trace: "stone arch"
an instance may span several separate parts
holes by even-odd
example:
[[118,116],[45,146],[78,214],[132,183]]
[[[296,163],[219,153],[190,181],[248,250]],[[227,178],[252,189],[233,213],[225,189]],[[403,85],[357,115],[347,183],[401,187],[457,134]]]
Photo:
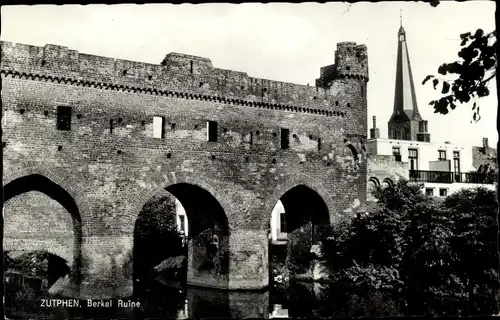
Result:
[[35,241],[31,240],[27,241],[23,241],[19,239],[15,239],[14,241],[4,241],[3,245],[4,249],[4,252],[11,251],[21,251],[32,252],[36,251],[45,252],[49,253],[64,259],[68,266],[72,265],[74,258],[74,252],[65,246],[60,244],[52,243],[48,241],[40,240]]
[[369,182],[372,182],[375,186],[376,187],[380,187],[381,184],[380,183],[379,179],[375,177],[370,177],[369,180]]
[[388,178],[384,178],[383,181],[383,183],[386,183],[389,187],[393,187],[394,185],[394,183],[392,179]]
[[406,130],[403,126],[401,129],[401,139],[406,140]]
[[392,140],[393,139],[397,139],[397,131],[394,127],[391,131]]
[[[68,192],[68,190],[60,185],[68,186],[68,180],[63,180],[60,176],[40,167],[24,167],[24,169],[12,173],[4,178],[4,195],[2,207],[4,207],[5,203],[14,197],[19,196],[28,192],[35,191],[42,193],[58,203],[71,215],[73,244],[71,250],[53,239],[44,238],[28,239],[20,238],[12,239],[4,238],[4,245],[11,250],[45,251],[59,256],[67,261],[69,265],[73,265],[73,272],[75,276],[79,274],[81,255],[82,231],[82,226],[81,211],[73,195]],[[70,192],[75,190],[70,188]]]
[[[129,232],[135,237],[134,228],[144,205],[152,198],[161,193],[167,191],[181,203],[185,210],[189,225],[189,235],[187,239],[187,283],[196,285],[223,288],[228,288],[229,270],[229,239],[230,233],[227,215],[228,202],[209,180],[201,176],[196,177],[182,173],[173,172],[168,175],[164,175],[161,181],[151,183],[151,188],[138,197],[131,210],[127,215],[131,221],[128,225],[132,227]],[[134,265],[134,274],[138,275],[138,265]],[[133,257],[137,255],[134,248]],[[139,269],[144,270],[142,265]]]
[[[141,210],[147,201],[163,190],[164,190],[170,186],[184,183],[194,185],[206,190],[208,192],[218,201],[225,213],[229,212],[232,206],[230,201],[225,195],[222,188],[216,188],[213,182],[207,178],[200,175],[190,174],[183,172],[171,172],[168,174],[164,174],[161,179],[151,182],[148,188],[136,198],[132,200],[132,205],[129,210],[125,215],[128,221],[132,223],[135,222]],[[130,235],[133,234],[133,226],[128,225],[129,228],[126,233]]]
[[58,168],[50,167],[44,164],[30,161],[25,161],[18,166],[18,169],[11,171],[7,169],[3,178],[3,189],[11,182],[20,178],[31,175],[39,175],[45,177],[50,180],[55,184],[59,186],[67,192],[76,203],[82,223],[82,228],[87,227],[88,223],[87,222],[92,220],[92,212],[91,207],[86,197],[85,191],[79,188],[76,179],[68,177],[64,174]]
[[314,178],[308,176],[303,174],[297,174],[292,177],[277,185],[270,197],[267,198],[264,204],[264,219],[262,219],[262,227],[266,229],[271,218],[271,213],[273,209],[276,204],[284,194],[293,188],[299,185],[303,185],[316,192],[322,199],[325,203],[328,210],[330,214],[330,220],[332,224],[333,213],[337,212],[337,208],[333,201],[332,197],[328,191],[319,183],[314,180]]

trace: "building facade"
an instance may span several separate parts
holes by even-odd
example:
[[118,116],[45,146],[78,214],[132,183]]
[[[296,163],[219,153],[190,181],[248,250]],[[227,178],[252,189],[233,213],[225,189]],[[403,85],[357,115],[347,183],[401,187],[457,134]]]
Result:
[[[412,182],[423,183],[423,192],[432,196],[445,197],[463,188],[470,188],[481,186],[491,189],[495,189],[495,180],[478,170],[481,164],[492,163],[492,154],[496,155],[496,150],[489,148],[487,138],[483,139],[483,147],[479,148],[471,146],[431,141],[431,137],[428,131],[428,122],[421,117],[418,108],[405,30],[401,24],[398,34],[398,40],[397,61],[395,83],[395,95],[393,112],[388,122],[387,138],[381,138],[376,122],[376,116],[374,116],[369,138],[366,145],[368,157],[368,188],[385,183],[393,183],[399,179],[404,178]],[[368,199],[375,201],[368,190]]]

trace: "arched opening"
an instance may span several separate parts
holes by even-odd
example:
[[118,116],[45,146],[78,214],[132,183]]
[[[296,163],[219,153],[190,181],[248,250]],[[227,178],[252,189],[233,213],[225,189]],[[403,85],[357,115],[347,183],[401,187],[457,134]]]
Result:
[[[4,249],[17,258],[13,260],[10,256],[11,267],[15,268],[16,264],[30,263],[30,270],[43,270],[42,274],[49,287],[59,279],[68,275],[72,283],[77,285],[80,280],[81,243],[82,235],[80,214],[74,199],[63,188],[44,176],[36,174],[32,174],[15,180],[7,184],[4,188],[3,206],[4,226],[4,238],[3,243]],[[26,273],[25,269],[10,270],[10,271]]]
[[380,187],[380,182],[378,178],[374,177],[370,177],[369,180],[368,188],[367,201],[375,201],[377,200],[372,193],[376,188]]
[[221,288],[227,288],[228,284],[229,258],[228,250],[229,244],[229,231],[227,219],[224,210],[216,199],[206,190],[196,185],[185,183],[180,183],[169,186],[148,200],[141,210],[135,224],[134,233],[134,290],[151,290],[159,282],[170,287],[182,287],[187,284]]
[[389,178],[384,178],[383,183],[385,183],[386,186],[390,187],[394,186],[394,182]]
[[311,252],[312,247],[328,237],[330,229],[330,220],[328,208],[321,196],[315,191],[306,185],[298,185],[287,191],[276,204],[271,215],[270,249],[269,258],[272,296],[274,300],[270,301],[270,309],[274,309],[277,304],[286,309],[286,301],[278,301],[280,296],[284,299],[285,295],[278,293],[283,289],[281,283],[285,284],[291,280],[315,280],[314,265],[315,256]]
[[395,128],[394,127],[391,131],[393,132],[391,132],[392,134],[392,139],[397,139],[397,132]]
[[403,128],[401,128],[401,139],[403,140],[407,140],[406,130],[403,126]]

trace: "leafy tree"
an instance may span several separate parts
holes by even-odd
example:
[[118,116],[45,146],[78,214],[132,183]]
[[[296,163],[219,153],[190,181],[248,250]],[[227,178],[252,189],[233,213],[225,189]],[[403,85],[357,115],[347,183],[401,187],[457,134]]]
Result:
[[[334,240],[324,244],[325,257],[336,281],[346,284],[351,307],[346,306],[352,313],[346,316],[356,316],[363,314],[352,309],[353,304],[363,303],[374,312],[378,310],[379,314],[371,313],[371,316],[385,316],[384,312],[411,314],[457,314],[462,311],[464,287],[453,271],[453,262],[449,240],[452,235],[453,225],[441,202],[422,193],[419,185],[400,180],[397,184],[383,188],[377,188],[373,193],[378,200],[378,209],[368,215],[360,215],[349,225],[345,225],[335,229],[333,236]],[[385,297],[377,302],[371,299]]]
[[147,202],[142,209],[136,222],[134,238],[134,263],[135,276],[140,278],[151,273],[154,267],[160,263],[166,258],[183,254],[182,244],[182,240],[177,230],[176,217],[176,209],[175,198],[172,196],[163,194],[154,197]]
[[454,80],[438,78],[433,75],[429,75],[424,79],[422,85],[431,79],[435,90],[441,81],[442,87],[441,92],[444,96],[429,103],[434,106],[435,113],[447,114],[449,109],[454,110],[457,102],[461,104],[474,101],[472,107],[474,121],[479,121],[480,117],[480,108],[476,100],[489,95],[488,83],[496,76],[497,61],[496,52],[496,30],[486,34],[483,30],[479,29],[474,33],[468,32],[460,35],[462,47],[458,53],[459,59],[454,62],[442,64],[438,69],[438,73],[442,75],[450,75],[455,76]]
[[445,200],[444,204],[449,210],[450,217],[454,222],[454,232],[451,239],[455,273],[463,284],[467,309],[468,314],[485,314],[489,315],[498,313],[498,304],[496,296],[500,288],[498,280],[498,262],[497,239],[498,227],[496,222],[498,205],[495,192],[481,187],[476,189],[465,189],[451,195]]

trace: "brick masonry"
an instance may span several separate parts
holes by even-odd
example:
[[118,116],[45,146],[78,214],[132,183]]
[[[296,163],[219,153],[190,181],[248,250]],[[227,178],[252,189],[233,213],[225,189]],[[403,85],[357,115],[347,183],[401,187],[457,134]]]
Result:
[[[1,51],[4,187],[7,192],[23,177],[44,177],[53,183],[52,189],[71,198],[77,209],[72,213],[73,229],[77,234],[73,252],[73,259],[81,259],[81,297],[95,297],[99,291],[113,296],[131,293],[133,236],[135,220],[145,202],[163,189],[181,184],[194,185],[208,191],[222,208],[229,233],[221,242],[229,249],[227,281],[222,285],[230,289],[255,289],[268,285],[268,236],[271,211],[278,200],[289,190],[302,184],[316,192],[326,204],[331,224],[363,207],[366,199],[366,158],[365,154],[368,68],[366,47],[351,42],[339,43],[335,55],[335,64],[322,69],[316,86],[307,86],[250,77],[246,73],[214,68],[209,59],[174,53],[170,54],[158,65],[87,55],[55,44],[42,47],[2,42]],[[6,221],[25,220],[6,225],[6,235],[15,234],[10,226],[27,224],[39,208],[35,205],[16,215],[22,208],[16,194],[5,206]],[[72,107],[70,131],[57,130],[57,106]],[[68,225],[57,224],[45,237],[54,243],[60,242],[58,234],[71,235]],[[164,116],[163,139],[153,138],[153,116]],[[207,142],[207,120],[218,121],[217,142]],[[289,129],[289,149],[280,149],[280,128]],[[107,290],[98,290],[98,283]]]

